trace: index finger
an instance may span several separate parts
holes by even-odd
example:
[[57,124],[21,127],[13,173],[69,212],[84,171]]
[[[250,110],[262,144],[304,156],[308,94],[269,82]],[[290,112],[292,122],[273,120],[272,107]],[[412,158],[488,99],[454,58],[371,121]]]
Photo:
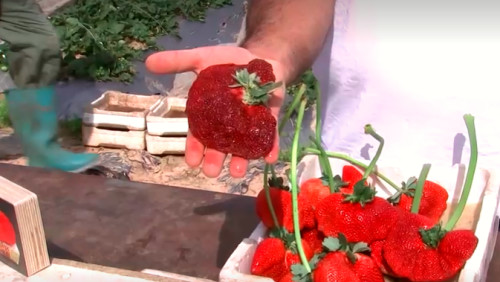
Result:
[[185,72],[190,71],[194,71],[199,68],[200,62],[200,58],[199,51],[195,49],[188,49],[186,50],[181,50],[163,51],[155,53],[149,56],[146,60],[145,64],[148,70],[154,73],[160,74],[177,73]]

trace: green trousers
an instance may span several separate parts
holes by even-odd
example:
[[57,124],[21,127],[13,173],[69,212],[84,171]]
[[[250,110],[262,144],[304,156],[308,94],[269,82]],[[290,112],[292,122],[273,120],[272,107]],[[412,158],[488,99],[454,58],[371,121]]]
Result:
[[59,39],[52,25],[35,0],[0,0],[1,7],[0,12],[0,39],[8,43],[9,47],[9,51],[6,55],[8,62],[10,75],[18,88],[38,88],[53,85],[57,79],[60,69],[61,59]]

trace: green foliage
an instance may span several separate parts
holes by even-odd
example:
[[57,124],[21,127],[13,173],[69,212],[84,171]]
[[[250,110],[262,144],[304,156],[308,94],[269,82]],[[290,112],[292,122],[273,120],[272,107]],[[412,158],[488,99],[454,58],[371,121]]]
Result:
[[8,63],[6,57],[6,53],[7,53],[9,48],[7,43],[5,42],[4,42],[0,44],[0,71],[5,72],[9,71],[8,70]]
[[157,37],[166,35],[179,36],[178,32],[179,20],[183,18],[193,21],[204,21],[206,10],[210,8],[217,8],[230,4],[232,0],[186,0],[182,1],[160,0],[151,0],[147,1],[137,0],[76,0],[75,3],[57,13],[50,19],[60,37],[64,59],[63,61],[64,71],[63,75],[91,79],[99,81],[114,81],[131,82],[135,73],[133,61],[140,59],[145,50],[159,50],[156,41]]
[[8,113],[7,102],[5,98],[0,94],[0,128],[2,128],[9,127],[11,124]]
[[69,135],[74,137],[81,138],[82,134],[82,119],[80,118],[70,118],[72,119],[63,120],[59,121],[59,127],[62,132]]

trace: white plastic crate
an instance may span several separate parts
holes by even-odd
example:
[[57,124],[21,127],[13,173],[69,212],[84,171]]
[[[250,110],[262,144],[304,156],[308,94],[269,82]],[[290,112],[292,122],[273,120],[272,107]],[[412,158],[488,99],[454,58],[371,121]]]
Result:
[[131,150],[143,150],[146,148],[145,135],[145,131],[126,131],[105,129],[83,125],[82,126],[82,142],[84,146],[96,147],[119,148],[125,148]]
[[[469,197],[467,202],[467,206],[456,227],[462,227],[466,228],[472,224],[476,225],[475,234],[480,240],[473,255],[467,262],[455,281],[461,282],[480,282],[485,281],[497,237],[498,223],[496,219],[496,213],[499,202],[499,194],[500,180],[497,174],[483,169],[477,168]],[[272,279],[251,275],[250,268],[252,260],[257,244],[267,236],[267,229],[261,222],[249,237],[243,240],[229,258],[220,273],[220,282],[274,281]],[[449,212],[451,203],[458,202],[466,172],[466,167],[457,165],[452,167],[432,167],[427,178],[445,187],[449,193],[448,208],[445,214]],[[316,156],[306,156],[299,165],[299,183],[310,178],[321,176],[319,164]],[[412,176],[418,177],[421,167],[415,166],[416,170],[412,169],[416,175],[403,175],[400,169],[396,168],[378,169],[384,174],[396,183],[400,183]],[[383,182],[375,182],[377,189],[377,195],[385,198],[389,195],[386,191],[394,191]],[[340,160],[332,159],[331,163],[334,174],[340,174],[342,167],[348,163]],[[471,217],[473,221],[468,222]]]
[[147,130],[149,135],[156,136],[186,136],[188,131],[188,121],[185,113],[187,98],[166,97],[158,102],[148,115],[146,117]]
[[161,96],[151,95],[140,95],[124,93],[116,91],[107,91],[85,108],[82,120],[83,124],[90,126],[104,128],[124,129],[133,130],[146,130],[146,117],[150,110],[154,108],[161,100]]
[[186,137],[177,137],[155,136],[146,134],[145,138],[146,142],[146,150],[150,153],[154,155],[176,154],[184,154],[185,152],[186,141]]

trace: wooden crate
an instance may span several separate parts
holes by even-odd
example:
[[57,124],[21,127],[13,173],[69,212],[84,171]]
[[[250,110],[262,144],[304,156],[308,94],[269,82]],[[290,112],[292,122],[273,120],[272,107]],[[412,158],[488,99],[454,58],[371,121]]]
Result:
[[30,276],[44,269],[50,265],[43,225],[37,197],[34,193],[0,176],[0,261],[25,276]]
[[143,95],[131,94],[115,91],[107,91],[85,108],[83,116],[83,124],[89,126],[104,128],[136,130],[146,130],[146,117],[150,110],[156,106],[161,101],[161,96],[153,95]]

